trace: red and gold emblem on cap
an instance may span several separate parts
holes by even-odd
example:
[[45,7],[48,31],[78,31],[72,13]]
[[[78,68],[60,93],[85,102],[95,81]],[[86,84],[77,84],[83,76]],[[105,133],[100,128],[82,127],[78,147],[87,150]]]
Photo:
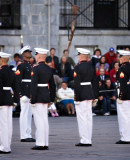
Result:
[[120,78],[124,78],[124,73],[122,71],[120,74]]
[[76,78],[77,74],[74,70],[74,78],[75,76]]
[[15,73],[16,75],[20,75],[20,71],[18,69]]
[[34,72],[31,72],[31,76],[35,75],[34,74]]

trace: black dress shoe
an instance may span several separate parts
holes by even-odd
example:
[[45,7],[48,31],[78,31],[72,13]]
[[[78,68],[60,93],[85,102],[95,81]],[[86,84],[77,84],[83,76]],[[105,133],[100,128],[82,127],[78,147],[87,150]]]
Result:
[[7,152],[3,151],[0,151],[0,154],[10,154],[11,152],[12,151]]
[[21,139],[21,142],[36,142],[36,140],[32,138],[28,138],[24,139]]
[[49,147],[48,146],[44,146],[45,150],[49,150]]
[[27,138],[31,141],[29,142],[35,142],[37,141],[33,138]]
[[87,144],[77,143],[79,144],[75,144],[75,146],[79,146],[88,147],[92,146],[92,144]]
[[47,146],[35,146],[30,149],[34,150],[49,150],[49,147]]
[[120,141],[118,141],[114,144],[130,144],[130,142],[124,141],[118,140]]

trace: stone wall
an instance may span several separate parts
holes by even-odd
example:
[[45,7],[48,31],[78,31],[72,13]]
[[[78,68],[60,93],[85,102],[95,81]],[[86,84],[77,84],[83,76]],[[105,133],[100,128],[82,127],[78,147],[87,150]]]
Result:
[[4,51],[8,53],[13,54],[17,52],[18,52],[18,51],[20,47],[20,34],[21,34],[20,30],[0,30],[0,46],[2,46],[3,50]]
[[[108,51],[110,47],[114,47],[116,52],[117,45],[130,45],[130,31],[128,30],[76,30],[74,35],[70,49],[70,56],[73,57],[77,62],[76,52],[76,47],[80,47],[87,48],[91,50],[91,55],[93,55],[93,50],[98,47],[99,48],[101,49],[102,53],[103,54],[104,54]],[[63,51],[67,46],[68,37],[67,30],[60,30],[59,33],[59,52],[61,57],[63,53]]]
[[[4,51],[13,54],[16,52],[18,52],[21,46],[21,40],[20,36],[23,35],[23,45],[25,45],[29,44],[32,48],[37,47],[41,47],[49,49],[52,47],[56,48],[56,53],[60,58],[63,54],[63,50],[67,47],[68,35],[68,34],[67,30],[59,30],[59,0],[50,0],[50,5],[49,4],[49,0],[21,0],[21,30],[0,30],[0,46],[4,46]],[[130,31],[126,30],[92,30],[86,29],[88,30],[76,30],[75,33],[70,50],[70,54],[74,59],[75,57],[76,49],[74,48],[79,47],[86,47],[90,49],[92,54],[94,49],[97,47],[101,48],[103,54],[108,51],[109,47],[113,46],[116,50],[117,45],[129,45],[130,39]],[[50,25],[49,24],[49,19],[48,10],[50,6]],[[49,25],[50,27],[50,36],[49,33]],[[50,38],[50,43],[49,41]]]
[[[1,29],[0,32],[0,47],[2,46],[4,51],[13,54],[16,52],[18,52],[21,47],[21,34],[23,37],[23,45],[30,45],[32,48],[36,47],[40,47],[49,49],[52,47],[58,49],[59,27],[59,0],[50,0],[50,5],[48,5],[48,0],[21,0],[21,30],[5,30]],[[48,34],[49,32],[49,28],[48,30],[49,23],[48,18],[49,20],[48,9],[50,6],[50,35]],[[47,41],[50,39],[50,42]]]
[[[22,0],[22,7],[21,16],[22,22],[21,20],[22,26],[23,44],[25,45],[29,44],[32,48],[36,47],[40,47],[50,49],[50,47],[58,48],[58,39],[59,21],[59,9],[58,5],[59,1],[57,0],[50,0],[50,6],[49,4],[49,0]],[[50,22],[49,19],[49,6],[50,8]],[[49,22],[50,24],[50,33],[49,30]]]

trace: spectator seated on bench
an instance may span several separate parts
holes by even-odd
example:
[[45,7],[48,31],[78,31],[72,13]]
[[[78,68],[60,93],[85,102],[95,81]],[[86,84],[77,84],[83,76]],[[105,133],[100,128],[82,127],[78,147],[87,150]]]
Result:
[[71,79],[72,72],[71,68],[71,64],[70,66],[69,62],[67,62],[67,58],[64,56],[62,56],[60,65],[59,74],[63,81],[67,82],[68,83]]
[[115,85],[116,79],[116,74],[119,68],[119,62],[114,62],[114,68],[110,70],[110,78],[113,84],[114,85]]
[[101,105],[102,103],[103,114],[107,116],[108,115],[110,115],[111,107],[113,105],[114,105],[116,109],[116,90],[114,86],[112,84],[110,78],[107,78],[105,81],[105,86],[101,86],[99,92],[99,101]]
[[61,87],[58,91],[57,94],[58,99],[59,97],[59,103],[64,105],[64,107],[66,107],[68,114],[69,115],[74,115],[75,114],[74,103],[74,91],[70,88],[67,87],[67,83],[66,82],[62,82]]
[[100,68],[99,74],[100,72],[99,76],[97,76],[98,81],[101,81],[103,86],[105,83],[106,78],[110,78],[108,77],[110,76],[105,74],[105,70],[102,68]]

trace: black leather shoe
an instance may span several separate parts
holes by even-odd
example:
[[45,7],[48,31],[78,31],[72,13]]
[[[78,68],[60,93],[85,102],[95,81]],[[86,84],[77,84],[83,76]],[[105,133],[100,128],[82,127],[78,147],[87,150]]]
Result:
[[130,144],[130,142],[124,141],[118,140],[120,141],[118,141],[114,144]]
[[49,150],[49,147],[48,146],[44,146],[45,150]]
[[33,138],[27,138],[31,141],[29,142],[35,142],[37,141]]
[[92,144],[87,144],[77,143],[79,144],[75,144],[75,146],[79,146],[88,147],[92,146]]
[[28,138],[24,139],[21,139],[21,142],[36,142],[36,140],[32,138]]
[[34,150],[49,150],[49,147],[47,146],[35,146],[30,149]]
[[0,151],[0,154],[10,154],[11,152],[12,151],[7,152],[3,151]]

